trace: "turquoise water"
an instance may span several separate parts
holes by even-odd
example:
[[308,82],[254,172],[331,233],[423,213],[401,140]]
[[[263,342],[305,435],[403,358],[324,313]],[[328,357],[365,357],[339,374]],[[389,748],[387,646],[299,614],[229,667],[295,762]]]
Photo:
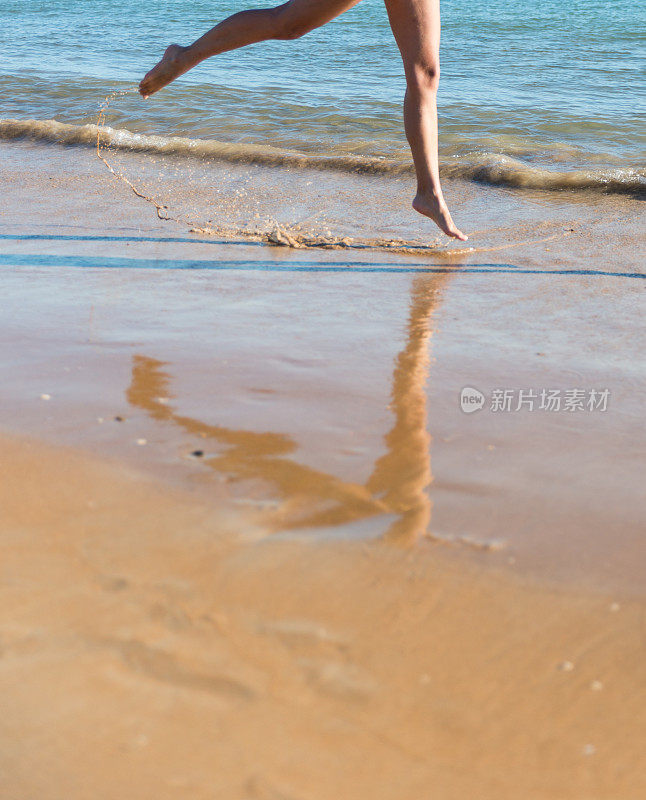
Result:
[[[552,172],[583,170],[598,176],[602,187],[610,178],[634,188],[643,185],[646,107],[646,4],[641,0],[592,0],[564,1],[446,0],[443,5],[442,78],[439,100],[442,162],[477,178],[477,166],[503,158],[502,166]],[[359,5],[327,26],[293,42],[266,42],[209,60],[146,103],[133,93],[112,104],[109,125],[131,132],[284,148],[309,154],[384,158],[410,162],[402,127],[401,104],[404,87],[402,67],[381,0],[363,0]],[[95,122],[97,106],[108,92],[137,83],[170,42],[189,43],[221,18],[246,6],[229,0],[172,0],[158,5],[127,0],[5,0],[0,7],[3,58],[0,67],[0,119],[56,120],[77,126]],[[15,135],[5,124],[1,136]]]

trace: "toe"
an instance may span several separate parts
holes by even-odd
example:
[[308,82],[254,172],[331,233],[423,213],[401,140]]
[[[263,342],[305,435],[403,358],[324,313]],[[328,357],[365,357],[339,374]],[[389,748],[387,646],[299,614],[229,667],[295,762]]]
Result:
[[457,228],[450,215],[446,215],[449,217],[444,220],[445,224],[444,228],[444,232],[448,235],[461,241],[466,241],[468,238],[461,230]]

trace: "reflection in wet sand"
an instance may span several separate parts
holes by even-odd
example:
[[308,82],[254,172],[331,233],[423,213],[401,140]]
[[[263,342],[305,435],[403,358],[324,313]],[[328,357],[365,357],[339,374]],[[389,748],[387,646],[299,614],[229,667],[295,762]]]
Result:
[[429,366],[429,342],[431,335],[431,315],[438,298],[438,281],[427,278],[417,278],[413,281],[407,343],[397,358],[393,375],[392,406],[395,416],[394,425],[386,437],[387,452],[378,461],[366,485],[373,496],[379,496],[391,511],[399,515],[388,531],[388,538],[404,539],[417,537],[428,531],[431,517],[431,501],[427,490],[432,480],[430,457],[430,436],[427,430],[427,398],[425,390]]
[[145,410],[151,418],[180,426],[189,434],[227,446],[226,452],[204,460],[211,469],[240,480],[263,480],[283,502],[279,510],[267,512],[266,526],[273,531],[336,526],[382,514],[397,515],[386,534],[388,538],[402,542],[412,541],[428,532],[431,515],[431,502],[427,490],[432,480],[425,387],[428,376],[432,313],[439,299],[439,289],[447,276],[426,276],[414,277],[406,345],[396,358],[391,395],[395,422],[385,439],[387,451],[376,463],[372,473],[365,485],[340,479],[335,476],[299,463],[289,456],[297,450],[297,444],[288,434],[230,429],[210,424],[177,413],[163,398],[170,397],[170,377],[163,362],[140,355],[134,356],[131,384],[127,391],[127,399],[132,405]]

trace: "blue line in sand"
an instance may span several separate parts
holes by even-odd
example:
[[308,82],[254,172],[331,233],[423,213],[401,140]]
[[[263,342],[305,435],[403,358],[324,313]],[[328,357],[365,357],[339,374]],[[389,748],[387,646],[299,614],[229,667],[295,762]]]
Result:
[[[279,265],[267,262],[203,261],[186,263],[182,260],[165,261],[138,259],[122,259],[130,261],[141,261],[146,263],[122,265],[103,263],[111,258],[106,256],[99,264],[86,264],[70,263],[65,266],[97,268],[188,269],[233,270],[284,271],[339,272],[424,272],[447,273],[457,271],[462,273],[503,272],[516,272],[520,274],[549,274],[641,278],[646,277],[644,273],[624,273],[601,270],[524,269],[511,264],[500,263],[484,264],[472,264],[468,267],[457,265],[450,267],[421,263],[409,264],[405,267],[388,262],[327,262],[315,265],[310,262],[291,262],[285,265]],[[264,243],[241,240],[198,239],[193,237],[169,237],[110,235],[44,234],[0,234],[0,240],[25,241],[53,240],[58,241],[148,242],[157,243],[190,243],[218,245],[240,245],[265,247]],[[57,266],[53,264],[10,262],[17,266]],[[0,254],[0,264],[8,262]],[[371,249],[358,245],[355,249]],[[71,256],[63,258],[84,258]]]
[[547,274],[645,279],[646,273],[626,273],[587,269],[527,269],[508,264],[487,263],[452,267],[420,263],[403,266],[386,262],[332,262],[318,263],[294,261],[280,263],[257,260],[194,260],[186,259],[166,260],[120,257],[99,257],[47,254],[0,254],[0,265],[35,267],[61,267],[103,269],[207,270],[220,271],[316,272],[389,273],[510,273],[543,275]]
[[92,241],[115,242],[141,242],[164,243],[182,243],[242,245],[255,246],[264,246],[264,242],[247,241],[249,240],[201,239],[193,237],[169,237],[109,235],[84,235],[62,234],[0,234],[0,240],[25,241],[40,241],[44,240],[67,241]]

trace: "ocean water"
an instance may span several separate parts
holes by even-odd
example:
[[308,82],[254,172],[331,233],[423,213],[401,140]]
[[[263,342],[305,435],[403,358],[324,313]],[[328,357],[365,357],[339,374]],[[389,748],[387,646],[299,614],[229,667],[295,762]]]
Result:
[[[446,174],[504,185],[552,190],[573,189],[641,193],[646,186],[644,155],[646,148],[646,6],[642,0],[518,0],[445,0],[442,7],[442,77],[439,97],[441,162]],[[134,91],[114,100],[109,110],[107,137],[118,147],[221,157],[226,144],[229,160],[273,157],[271,163],[324,163],[336,169],[398,173],[410,171],[410,158],[402,125],[403,70],[381,0],[366,0],[328,25],[296,41],[262,43],[210,59],[145,103]],[[159,5],[123,0],[4,0],[0,7],[3,58],[0,67],[0,138],[44,138],[53,141],[91,141],[96,132],[84,126],[96,123],[97,108],[107,94],[134,86],[172,41],[187,44],[229,13],[266,3],[219,0],[171,0]],[[74,127],[54,126],[51,120]]]

